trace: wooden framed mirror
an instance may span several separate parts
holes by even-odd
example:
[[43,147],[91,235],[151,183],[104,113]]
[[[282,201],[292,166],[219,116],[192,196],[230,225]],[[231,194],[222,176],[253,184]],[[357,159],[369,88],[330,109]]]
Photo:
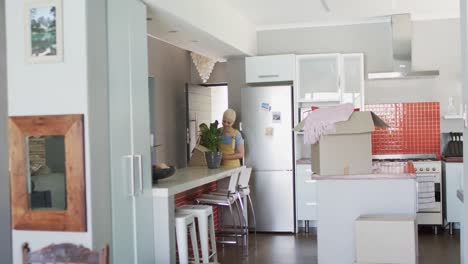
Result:
[[84,159],[83,115],[55,115],[53,116],[18,116],[9,118],[9,149],[11,196],[12,224],[14,229],[21,230],[66,231],[83,232],[87,231],[86,222],[86,209]]

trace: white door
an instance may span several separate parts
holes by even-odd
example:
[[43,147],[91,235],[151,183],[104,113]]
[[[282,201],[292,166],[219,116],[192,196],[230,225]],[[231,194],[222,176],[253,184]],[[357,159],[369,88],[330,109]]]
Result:
[[196,144],[199,134],[199,125],[205,123],[208,125],[216,120],[218,120],[220,127],[222,124],[222,118],[223,112],[228,108],[227,85],[204,86],[200,85],[186,84],[186,130],[187,156],[187,161],[190,160],[191,154]]
[[151,142],[150,134],[148,76],[148,56],[147,52],[146,19],[146,6],[140,1],[130,1],[131,4],[130,9],[131,26],[130,33],[131,57],[131,87],[132,91],[131,96],[132,122],[132,148],[134,163],[134,180],[135,184],[134,211],[135,224],[134,228],[136,244],[135,250],[136,254],[135,263],[154,263],[154,247],[153,214],[152,179],[151,156]]
[[109,45],[109,99],[111,119],[110,123],[111,167],[112,212],[112,241],[111,245],[112,263],[127,264],[154,263],[154,247],[152,201],[152,188],[150,150],[149,111],[148,85],[146,23],[146,7],[142,2],[134,0],[129,1],[115,0],[109,6],[109,35],[110,42],[114,41],[114,45]]

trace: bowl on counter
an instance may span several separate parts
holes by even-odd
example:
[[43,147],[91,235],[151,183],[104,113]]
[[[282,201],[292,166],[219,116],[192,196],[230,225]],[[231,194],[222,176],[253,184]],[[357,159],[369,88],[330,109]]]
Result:
[[166,178],[171,176],[175,173],[176,169],[174,166],[170,166],[167,168],[159,168],[154,165],[152,167],[152,178],[153,184],[157,184],[158,180]]

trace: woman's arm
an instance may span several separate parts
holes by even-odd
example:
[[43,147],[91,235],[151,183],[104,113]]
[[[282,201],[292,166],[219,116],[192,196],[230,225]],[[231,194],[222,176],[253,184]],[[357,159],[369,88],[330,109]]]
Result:
[[223,152],[223,156],[222,159],[226,160],[230,160],[241,159],[244,157],[244,144],[239,144],[237,147],[236,152],[233,154],[224,154]]

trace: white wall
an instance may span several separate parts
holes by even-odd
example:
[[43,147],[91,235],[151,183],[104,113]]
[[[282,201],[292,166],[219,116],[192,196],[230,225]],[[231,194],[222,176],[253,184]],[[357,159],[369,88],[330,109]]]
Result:
[[458,109],[462,97],[461,78],[460,23],[458,19],[451,19],[451,20],[417,21],[414,24],[413,47],[413,69],[420,70],[431,70],[436,69],[440,70],[440,76],[435,78],[404,80],[388,80],[366,81],[366,103],[411,102],[436,101],[441,102],[441,115],[445,114],[448,104],[448,99],[450,96],[454,97],[455,105]]
[[[32,65],[25,62],[24,15],[24,1],[6,0],[7,43],[8,55],[7,61],[8,73],[8,112],[10,116],[30,115],[85,114],[85,141],[86,183],[91,182],[88,108],[87,78],[87,65],[86,0],[63,1],[64,49],[64,61],[60,63],[42,64]],[[86,191],[88,231],[80,233],[76,232],[59,232],[13,231],[13,243],[14,263],[21,263],[21,243],[29,242],[32,251],[53,243],[71,242],[91,247],[92,245],[91,239],[92,229],[91,221],[92,217],[91,208],[90,190],[89,185]]]
[[0,255],[4,263],[12,263],[11,231],[10,214],[10,198],[8,170],[8,144],[7,137],[8,133],[7,120],[7,95],[6,66],[5,13],[5,0],[0,0],[0,213]]
[[260,55],[281,54],[289,53],[296,54],[337,53],[347,53],[362,52],[366,54],[366,66],[369,70],[376,71],[384,71],[392,68],[392,56],[391,51],[392,47],[391,40],[391,27],[389,23],[374,23],[372,24],[365,24],[338,26],[301,28],[283,29],[277,30],[259,31],[257,36],[258,42],[258,52]]
[[[371,81],[366,81],[366,104],[378,103],[421,101],[440,101],[442,112],[446,109],[449,96],[454,96],[457,105],[460,101],[461,95],[460,72],[460,42],[459,19],[446,19],[438,20],[413,21],[413,68],[417,70],[431,70],[438,69],[441,73],[439,77],[434,79],[409,80]],[[365,54],[365,61],[366,73],[392,70],[392,61],[391,26],[389,22],[384,23],[363,24],[340,26],[304,28],[258,31],[258,54],[267,54],[291,53],[300,54],[337,52],[342,53],[361,52]]]
[[241,88],[248,86],[245,82],[245,58],[239,57],[241,58],[230,58],[227,62],[228,96],[229,108],[234,109],[237,114],[236,120],[235,127],[238,127],[238,122],[242,120],[241,109]]

